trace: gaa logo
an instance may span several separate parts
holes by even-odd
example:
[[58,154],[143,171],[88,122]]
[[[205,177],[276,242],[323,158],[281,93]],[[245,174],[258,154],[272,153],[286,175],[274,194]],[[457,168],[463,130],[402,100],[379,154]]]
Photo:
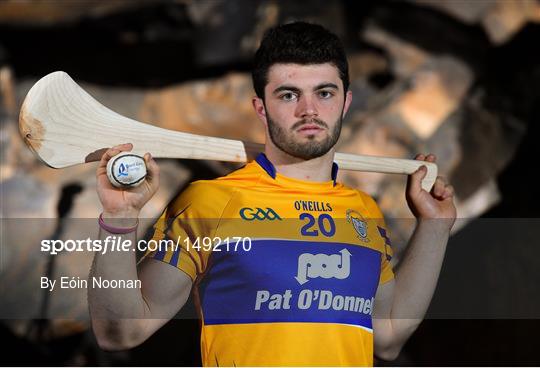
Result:
[[258,207],[254,209],[247,207],[243,207],[239,212],[240,216],[245,220],[249,221],[258,220],[262,221],[263,220],[271,220],[269,221],[278,220],[282,220],[280,216],[272,209],[267,207],[266,210]]

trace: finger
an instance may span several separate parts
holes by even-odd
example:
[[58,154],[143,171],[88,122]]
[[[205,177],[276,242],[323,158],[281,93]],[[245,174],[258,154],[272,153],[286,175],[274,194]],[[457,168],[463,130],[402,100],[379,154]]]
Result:
[[153,158],[150,153],[145,153],[144,158],[146,164],[147,170],[147,174],[146,179],[151,185],[155,183],[159,178],[159,167],[155,160]]
[[425,160],[426,161],[431,162],[435,162],[437,158],[436,159],[436,155],[432,154],[428,154]]
[[130,151],[133,147],[134,146],[130,143],[124,143],[126,144],[122,144],[114,146],[110,148],[103,154],[102,159],[104,159],[107,161],[119,153],[125,151]]
[[422,181],[425,177],[427,173],[427,167],[424,165],[422,165],[412,174],[408,176],[408,178],[407,191],[409,195],[419,193],[422,189]]
[[109,160],[116,155],[123,151],[129,151],[134,147],[130,142],[125,144],[117,145],[108,149],[102,156],[98,165],[96,172],[96,177],[100,177],[102,175],[107,175],[107,165]]
[[415,157],[415,160],[419,160],[424,161],[425,159],[425,155],[421,154],[417,154]]
[[455,193],[455,190],[453,186],[451,185],[446,185],[445,191],[443,195],[444,200],[445,199],[453,197]]
[[438,197],[442,197],[444,195],[446,187],[446,182],[441,178],[443,177],[438,176],[436,180],[432,189],[432,193],[436,196]]
[[117,145],[108,149],[102,156],[99,165],[99,167],[106,167],[109,160],[113,157],[121,152],[126,151],[130,151],[133,147],[134,146],[130,143],[127,143],[123,144]]

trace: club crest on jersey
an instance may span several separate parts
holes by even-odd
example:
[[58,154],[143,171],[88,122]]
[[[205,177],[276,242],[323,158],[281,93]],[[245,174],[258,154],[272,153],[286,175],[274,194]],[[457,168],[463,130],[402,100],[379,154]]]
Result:
[[367,223],[363,218],[361,214],[349,208],[346,213],[347,222],[352,223],[353,227],[355,230],[359,239],[364,242],[369,242],[368,234]]
[[304,253],[299,256],[297,274],[295,278],[301,286],[311,279],[321,277],[327,279],[331,278],[344,279],[348,277],[350,273],[350,260],[351,254],[345,247],[337,254],[318,254]]

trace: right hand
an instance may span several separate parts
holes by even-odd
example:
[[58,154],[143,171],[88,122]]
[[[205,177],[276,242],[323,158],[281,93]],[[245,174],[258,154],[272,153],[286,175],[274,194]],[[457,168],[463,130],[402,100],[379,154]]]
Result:
[[103,217],[137,218],[141,209],[155,193],[159,186],[159,167],[149,153],[145,153],[144,158],[147,169],[147,174],[145,179],[139,186],[132,188],[118,188],[113,186],[110,182],[107,175],[107,164],[110,159],[121,152],[126,151],[130,151],[134,146],[130,143],[115,146],[107,150],[103,155],[98,166],[96,174],[97,182],[97,193],[103,207]]

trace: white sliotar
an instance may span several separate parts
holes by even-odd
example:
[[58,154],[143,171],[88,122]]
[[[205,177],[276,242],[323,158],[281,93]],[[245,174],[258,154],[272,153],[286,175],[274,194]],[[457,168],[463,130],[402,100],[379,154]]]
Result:
[[124,187],[135,187],[141,184],[146,176],[147,172],[144,158],[131,152],[122,152],[110,159],[107,165],[107,175],[109,180],[113,186],[121,188]]

